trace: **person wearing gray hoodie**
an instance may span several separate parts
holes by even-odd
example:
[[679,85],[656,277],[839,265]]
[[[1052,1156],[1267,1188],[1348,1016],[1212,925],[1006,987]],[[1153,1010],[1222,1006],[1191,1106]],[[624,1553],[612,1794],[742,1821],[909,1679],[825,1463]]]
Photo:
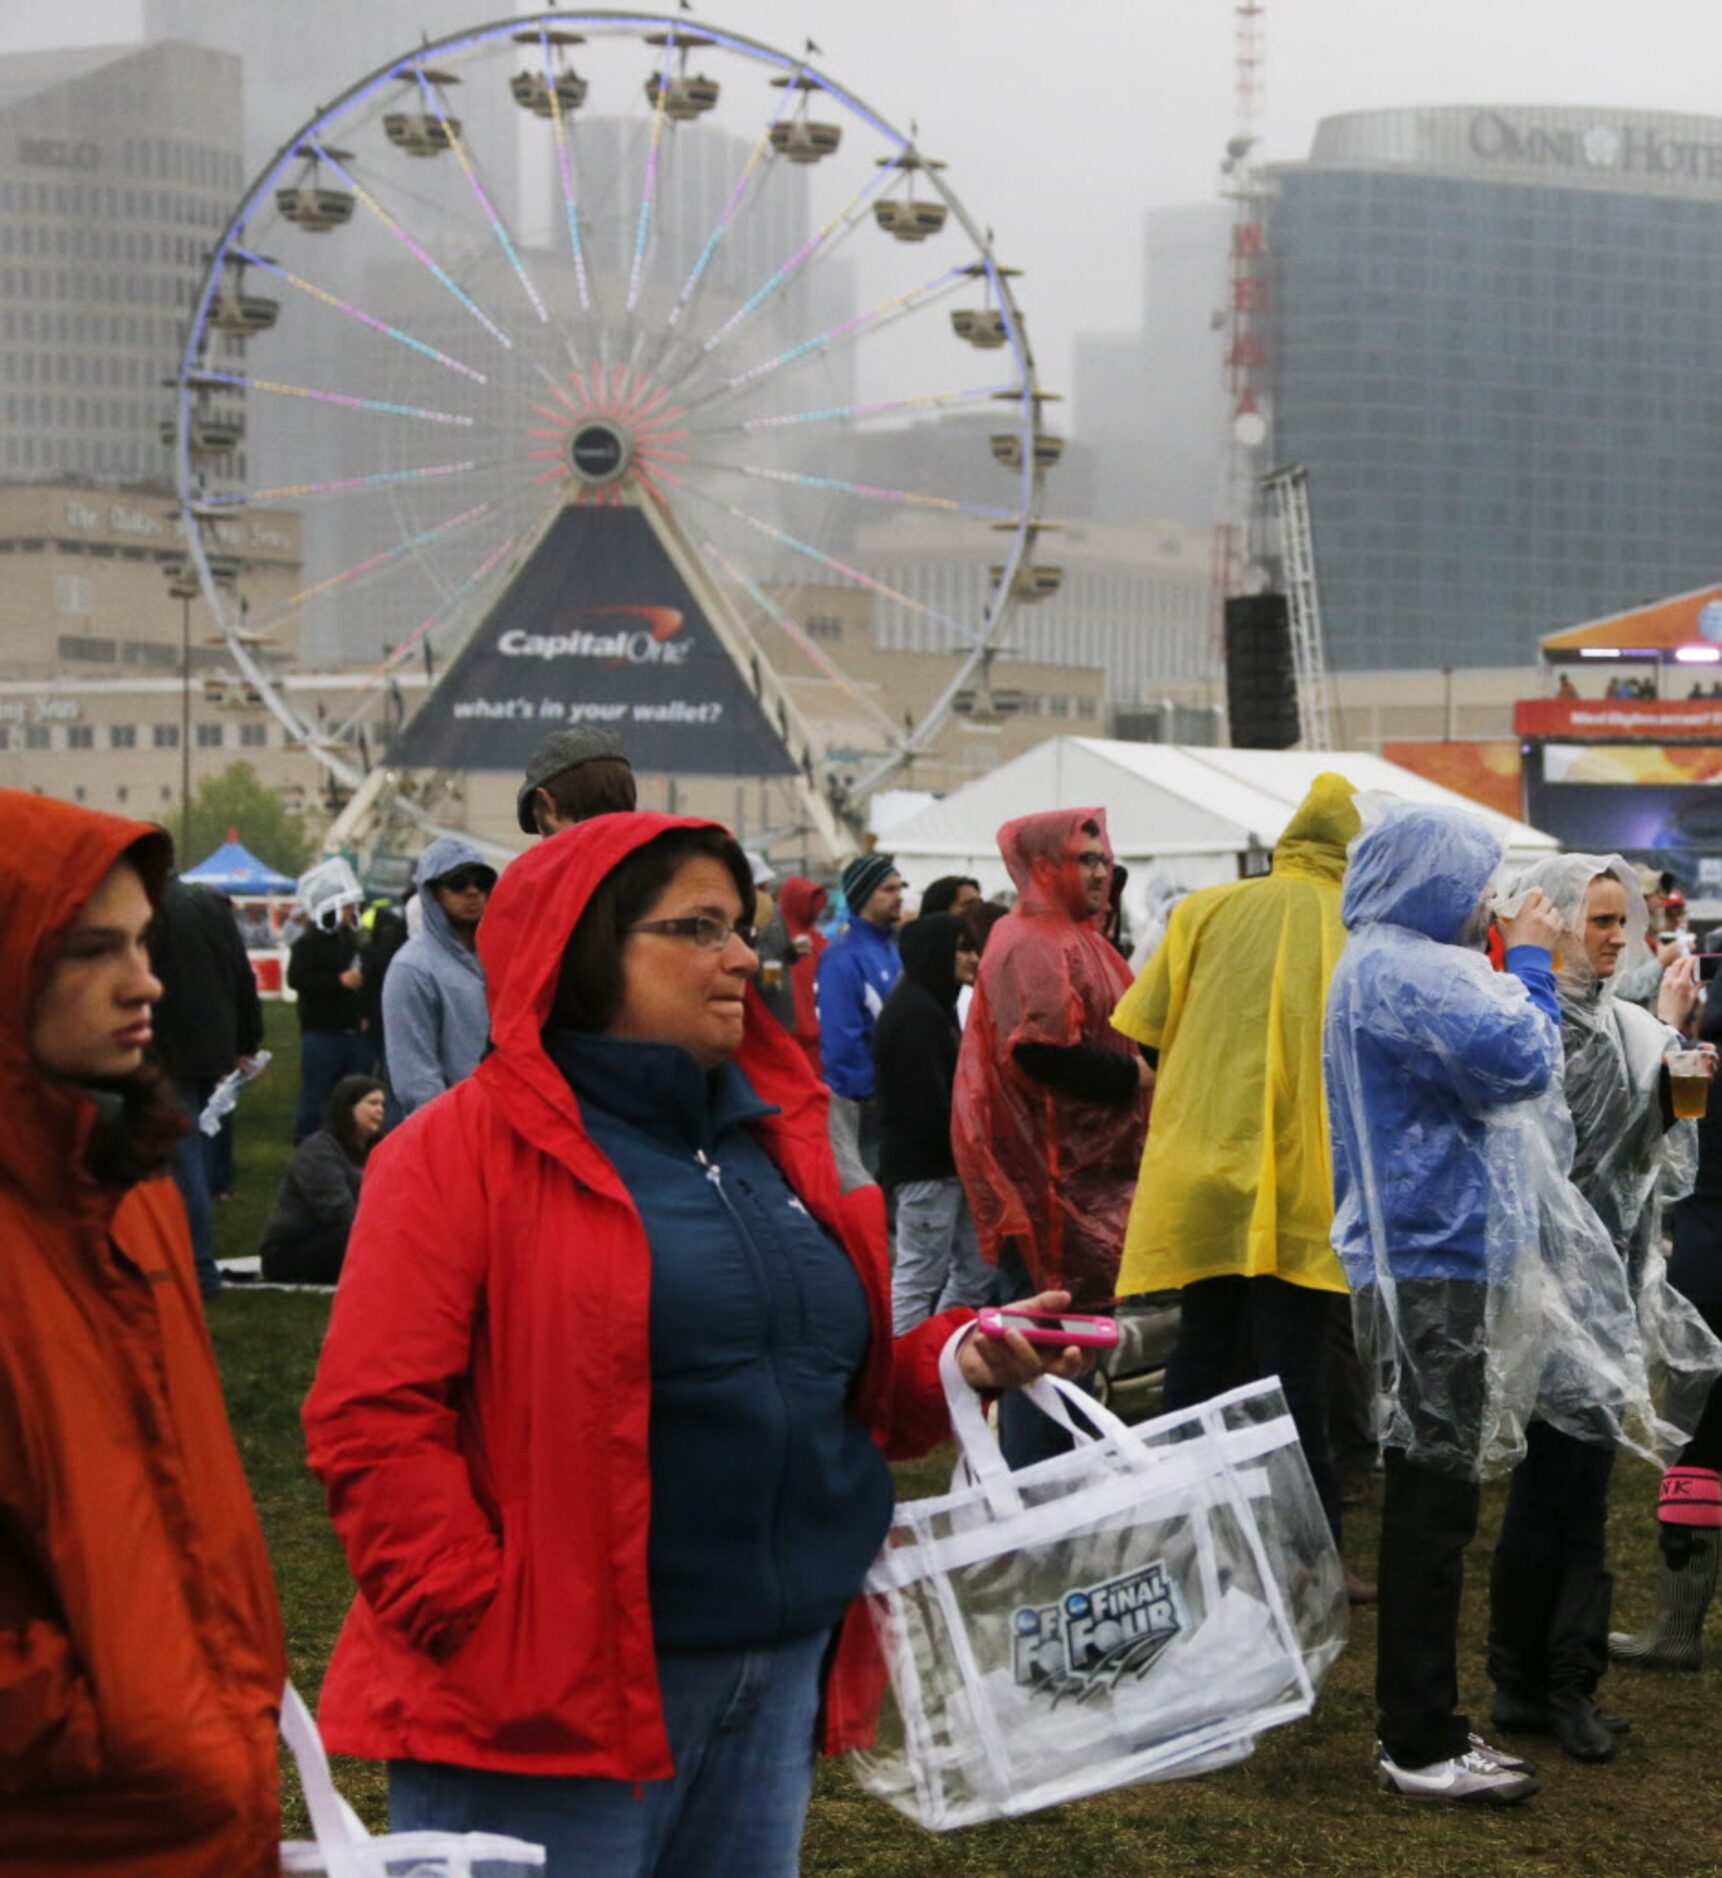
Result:
[[484,1051],[488,1026],[483,971],[475,949],[476,930],[497,877],[474,844],[455,836],[438,836],[417,862],[413,877],[423,917],[420,930],[395,953],[384,982],[382,999],[386,1076],[402,1115],[410,1114],[474,1071]]

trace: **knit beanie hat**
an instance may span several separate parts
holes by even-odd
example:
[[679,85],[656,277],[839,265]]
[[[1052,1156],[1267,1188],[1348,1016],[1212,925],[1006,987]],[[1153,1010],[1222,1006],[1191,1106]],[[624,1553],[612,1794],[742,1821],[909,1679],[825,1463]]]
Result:
[[840,883],[844,901],[850,913],[858,917],[875,891],[895,870],[894,857],[887,854],[873,853],[860,856],[848,863],[841,872]]

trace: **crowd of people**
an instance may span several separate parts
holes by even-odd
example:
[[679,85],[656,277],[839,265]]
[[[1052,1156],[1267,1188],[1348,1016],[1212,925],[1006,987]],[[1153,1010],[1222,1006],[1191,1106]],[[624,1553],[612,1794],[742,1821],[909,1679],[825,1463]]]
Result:
[[[1510,1476],[1488,1587],[1492,1733],[1548,1737],[1575,1762],[1610,1761],[1629,1725],[1597,1700],[1607,1664],[1696,1668],[1722,1524],[1722,1119],[1694,1123],[1722,1035],[1667,882],[1609,856],[1565,855],[1513,870],[1496,835],[1460,810],[1360,798],[1343,776],[1321,775],[1276,844],[1270,873],[1169,897],[1139,958],[1122,933],[1122,887],[1102,806],[1026,814],[998,831],[1008,905],[963,875],[911,883],[886,852],[860,853],[830,882],[783,878],[714,823],[638,811],[626,751],[610,733],[579,729],[534,752],[518,796],[521,830],[541,838],[499,874],[471,842],[441,836],[419,857],[408,907],[369,909],[344,862],[306,876],[290,969],[302,1037],[295,1148],[261,1248],[266,1279],[337,1286],[304,1431],[358,1589],[321,1692],[329,1746],[387,1763],[395,1826],[506,1831],[549,1847],[550,1871],[792,1873],[819,1744],[835,1753],[866,1738],[879,1676],[859,1587],[892,1515],[888,1464],[949,1436],[940,1353],[991,1400],[1009,1464],[1029,1469],[1073,1440],[1020,1392],[1046,1369],[1089,1387],[1082,1350],[976,1332],[977,1309],[1108,1311],[1145,1294],[1178,1301],[1168,1409],[1276,1375],[1334,1536],[1380,1455],[1378,1585],[1347,1571],[1353,1602],[1378,1601],[1376,1781],[1410,1799],[1502,1805],[1537,1791],[1525,1756],[1485,1740],[1460,1704],[1459,1601],[1485,1479]],[[8,1340],[0,1352],[0,1716],[0,1866],[151,1874],[271,1871],[280,1632],[200,1318],[220,1140],[188,1125],[262,1034],[212,905],[175,880],[160,830],[15,796],[0,871],[0,1046],[20,1124],[0,1149]],[[1605,1513],[1620,1449],[1662,1461],[1656,1615],[1642,1634],[1611,1633]],[[119,1484],[71,1457],[98,1441]]]

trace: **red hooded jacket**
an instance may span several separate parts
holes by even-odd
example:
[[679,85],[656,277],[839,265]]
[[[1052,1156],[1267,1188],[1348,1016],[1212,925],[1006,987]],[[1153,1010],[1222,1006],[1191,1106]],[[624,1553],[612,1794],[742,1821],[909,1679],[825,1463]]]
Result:
[[[506,869],[479,929],[494,1047],[473,1076],[410,1118],[372,1156],[316,1382],[304,1408],[310,1451],[359,1587],[321,1693],[324,1738],[336,1751],[527,1773],[649,1780],[672,1773],[658,1692],[648,1585],[651,1254],[635,1204],[584,1129],[575,1095],[540,1044],[566,941],[597,884],[634,850],[665,830],[713,825],[653,813],[600,816],[542,842]],[[736,1059],[759,1096],[782,1111],[760,1122],[761,1139],[809,1211],[842,1241],[866,1288],[873,1336],[851,1409],[888,1454],[921,1452],[949,1435],[937,1354],[966,1312],[946,1313],[892,1344],[883,1203],[876,1187],[842,1195],[826,1132],[827,1099],[798,1046],[750,991],[746,1034]],[[825,1746],[833,1753],[866,1737],[879,1684],[869,1618],[852,1603],[825,1691]]]
[[815,990],[818,958],[829,942],[815,925],[829,897],[824,887],[803,877],[786,877],[778,897],[778,907],[791,940],[805,936],[811,941],[809,950],[792,963],[789,974],[793,994],[795,1019],[793,1034],[804,1050],[815,1077],[823,1077]]
[[286,1669],[270,1566],[230,1430],[198,1292],[184,1209],[172,1181],[159,1176],[127,1189],[98,1186],[83,1169],[96,1107],[79,1087],[45,1078],[29,1052],[29,1020],[71,921],[114,863],[134,844],[153,898],[164,880],[171,850],[161,830],[21,793],[0,792],[0,1089],[0,1631],[0,1869],[11,1878],[106,1874],[111,1878],[263,1878],[279,1871],[276,1716]]
[[1063,857],[1084,821],[1100,827],[1098,846],[1111,858],[1103,810],[1073,808],[1020,818],[999,830],[999,846],[1019,896],[1014,910],[996,924],[987,941],[963,1038],[953,1093],[953,1149],[984,1255],[996,1263],[1006,1241],[1014,1242],[1038,1286],[1069,1288],[1079,1303],[1112,1296],[1146,1131],[1147,1095],[1120,1109],[1066,1095],[1024,1073],[1012,1054],[1018,1044],[1082,1045],[1135,1056],[1136,1046],[1112,1027],[1111,1014],[1132,980],[1128,965],[1099,932],[1098,917],[1080,913],[1080,886]]

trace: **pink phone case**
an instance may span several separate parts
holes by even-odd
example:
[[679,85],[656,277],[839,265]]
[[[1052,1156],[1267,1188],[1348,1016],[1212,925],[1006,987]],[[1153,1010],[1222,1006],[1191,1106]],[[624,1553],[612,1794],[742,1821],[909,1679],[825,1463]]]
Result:
[[1067,1313],[1044,1315],[1003,1307],[987,1307],[978,1312],[978,1327],[984,1335],[1002,1338],[1011,1330],[1017,1330],[1032,1344],[1065,1348],[1072,1347],[1103,1351],[1117,1347],[1118,1328],[1115,1320],[1109,1317]]

